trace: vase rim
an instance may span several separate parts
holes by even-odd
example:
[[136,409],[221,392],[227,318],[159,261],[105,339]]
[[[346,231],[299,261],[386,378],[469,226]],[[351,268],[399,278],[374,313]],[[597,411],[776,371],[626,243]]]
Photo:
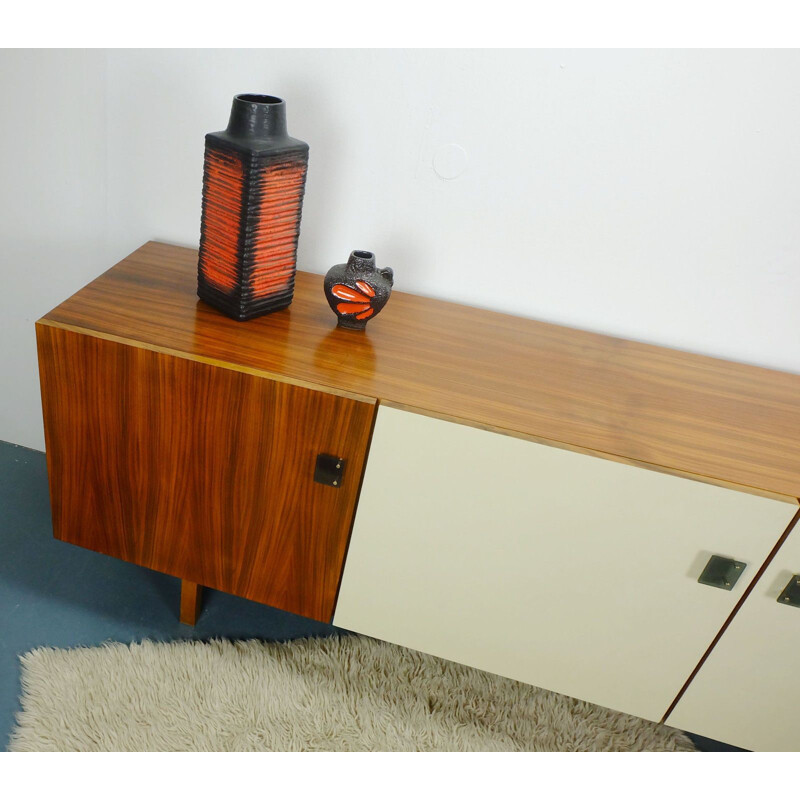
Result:
[[283,99],[272,95],[264,94],[242,93],[234,96],[228,126],[226,130],[227,134],[245,140],[288,140],[286,118],[286,104]]
[[256,93],[245,93],[235,95],[234,100],[261,105],[277,105],[285,102],[283,99],[276,96]]

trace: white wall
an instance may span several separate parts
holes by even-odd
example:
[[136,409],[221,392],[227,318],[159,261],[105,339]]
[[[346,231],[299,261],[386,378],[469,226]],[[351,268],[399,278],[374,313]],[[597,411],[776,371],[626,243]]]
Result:
[[[103,179],[107,180],[107,207],[102,227],[76,226],[88,256],[78,264],[46,259],[48,232],[34,268],[15,267],[27,306],[9,311],[30,321],[82,283],[150,238],[197,246],[204,132],[225,128],[232,94],[247,91],[275,93],[287,99],[290,133],[311,143],[311,156],[299,251],[300,267],[321,273],[356,248],[374,249],[381,265],[395,268],[397,288],[800,373],[800,66],[800,51],[186,51],[119,51],[70,58],[97,61],[84,86],[72,86],[76,71],[58,71],[70,91],[89,96],[98,80],[106,79],[107,175],[99,174],[93,155],[104,141],[90,139],[81,156],[89,174],[83,189],[102,201]],[[36,364],[32,352],[2,363],[4,379],[26,387],[26,400],[14,398],[2,418],[1,438],[41,447],[39,407],[33,403]],[[467,168],[459,178],[442,180],[431,165],[455,143],[467,152]],[[24,151],[37,188],[27,190],[34,207],[49,184],[29,147]],[[34,308],[35,287],[55,271],[63,282]],[[31,212],[19,225],[25,253],[39,227]],[[15,204],[6,184],[0,208]],[[3,87],[13,82],[3,69]]]
[[98,51],[0,50],[0,259],[0,439],[42,449],[44,445],[33,322],[108,267],[105,243],[106,201],[106,162],[105,53]]

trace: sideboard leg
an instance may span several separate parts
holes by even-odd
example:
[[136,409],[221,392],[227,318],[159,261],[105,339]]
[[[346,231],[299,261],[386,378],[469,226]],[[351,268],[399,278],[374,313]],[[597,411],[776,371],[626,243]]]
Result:
[[202,586],[187,580],[181,580],[180,622],[184,624],[194,626],[200,611],[202,596]]

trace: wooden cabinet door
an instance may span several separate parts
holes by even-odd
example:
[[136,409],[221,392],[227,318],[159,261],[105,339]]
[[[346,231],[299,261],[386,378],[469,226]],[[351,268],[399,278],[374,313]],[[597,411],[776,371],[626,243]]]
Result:
[[[339,626],[653,720],[661,719],[792,517],[797,506],[382,406],[379,411],[334,619]],[[698,576],[713,553],[747,562],[742,578],[730,592],[697,583]]]
[[[58,538],[195,582],[323,621],[331,619],[374,411],[374,404],[311,390],[228,369],[41,324],[37,328],[54,533]],[[314,482],[316,456],[321,453],[342,457],[346,463],[342,485],[334,486]]]
[[[668,724],[752,750],[767,751],[800,751],[800,609],[785,602],[785,587],[800,578],[800,529],[795,527],[774,557],[667,719]],[[797,588],[790,596],[797,597]]]

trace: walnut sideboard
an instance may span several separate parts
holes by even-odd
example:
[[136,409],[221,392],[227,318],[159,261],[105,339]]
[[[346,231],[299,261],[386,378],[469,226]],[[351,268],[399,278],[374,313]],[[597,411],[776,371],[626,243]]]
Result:
[[800,377],[397,292],[365,333],[338,329],[323,295],[321,275],[298,272],[293,305],[283,311],[240,324],[218,313],[196,298],[196,250],[149,242],[36,322],[54,532],[58,538],[182,578],[182,619],[192,622],[200,587],[210,587],[750,749],[800,750],[800,528],[794,532],[800,494]]

